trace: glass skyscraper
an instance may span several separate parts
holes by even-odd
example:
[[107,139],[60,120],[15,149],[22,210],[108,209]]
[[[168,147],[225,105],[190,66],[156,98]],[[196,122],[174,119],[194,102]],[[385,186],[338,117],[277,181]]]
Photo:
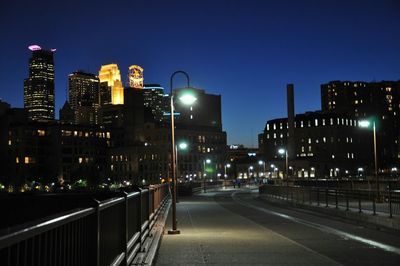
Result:
[[24,107],[28,112],[29,118],[33,120],[53,120],[55,116],[54,108],[55,110],[54,79],[54,63],[53,54],[56,49],[46,50],[37,45],[32,45],[28,47],[32,51],[32,55],[29,61],[29,77],[24,80]]

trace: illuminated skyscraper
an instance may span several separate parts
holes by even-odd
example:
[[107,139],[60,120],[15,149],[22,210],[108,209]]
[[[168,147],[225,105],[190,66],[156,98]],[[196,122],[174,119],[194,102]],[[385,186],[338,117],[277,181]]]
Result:
[[99,73],[100,87],[100,105],[104,105],[113,104],[113,105],[124,104],[124,95],[120,72],[118,68],[117,64],[110,64],[101,66]]
[[55,98],[54,91],[54,65],[53,54],[56,49],[46,50],[37,45],[32,45],[28,47],[32,52],[32,56],[29,60],[29,77],[24,80],[24,108],[27,109],[28,117],[33,120],[50,120],[54,119]]
[[143,95],[145,112],[149,112],[149,118],[157,122],[161,122],[163,118],[163,112],[168,111],[168,104],[165,108],[164,99],[164,88],[157,84],[149,84],[144,86],[143,91]]
[[81,71],[77,71],[69,75],[68,79],[69,83],[69,103],[71,107],[75,114],[75,123],[80,124],[97,124],[97,110],[99,106],[99,78],[93,74]]
[[129,76],[128,74],[129,82],[129,86],[132,88],[139,89],[143,89],[144,81],[143,72],[143,68],[137,65],[131,65],[129,68]]

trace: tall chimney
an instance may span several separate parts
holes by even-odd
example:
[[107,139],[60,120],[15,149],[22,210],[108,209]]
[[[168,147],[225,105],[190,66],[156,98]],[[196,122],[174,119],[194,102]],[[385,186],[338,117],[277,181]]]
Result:
[[288,129],[287,146],[288,160],[293,160],[296,158],[295,153],[295,121],[294,100],[294,85],[292,84],[287,84],[287,103],[288,123]]

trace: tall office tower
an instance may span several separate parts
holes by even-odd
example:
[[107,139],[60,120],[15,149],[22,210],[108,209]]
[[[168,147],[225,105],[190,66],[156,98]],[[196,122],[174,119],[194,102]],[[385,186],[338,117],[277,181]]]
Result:
[[157,122],[161,122],[162,120],[164,111],[166,111],[163,104],[164,99],[164,88],[162,87],[158,84],[148,84],[144,86],[143,91],[143,98],[145,111],[147,115],[146,116],[146,120],[151,120]]
[[179,98],[179,96],[182,90],[189,91],[198,99],[191,106],[187,106],[179,101],[176,101],[175,106],[176,112],[180,113],[179,114],[176,119],[177,124],[194,126],[198,126],[217,129],[222,131],[221,106],[221,95],[206,94],[204,90],[193,88],[185,88],[183,89],[177,89],[173,91],[175,99]]
[[54,110],[55,108],[54,81],[54,65],[53,54],[56,49],[46,50],[42,49],[39,45],[32,45],[28,47],[32,52],[32,56],[29,60],[29,77],[24,80],[24,108],[27,109],[28,117],[33,120],[53,120],[55,116]]
[[118,68],[117,64],[109,64],[101,66],[99,73],[100,87],[100,105],[107,105],[111,104],[113,105],[124,104],[124,90],[122,85],[120,71]]
[[80,124],[97,124],[97,113],[99,105],[99,78],[93,74],[80,71],[76,71],[69,75],[68,79],[69,85],[69,103],[71,107],[74,111],[74,119],[75,123]]
[[128,76],[129,80],[129,86],[132,88],[139,89],[143,89],[144,80],[143,75],[143,68],[137,65],[131,65],[129,68],[129,72]]

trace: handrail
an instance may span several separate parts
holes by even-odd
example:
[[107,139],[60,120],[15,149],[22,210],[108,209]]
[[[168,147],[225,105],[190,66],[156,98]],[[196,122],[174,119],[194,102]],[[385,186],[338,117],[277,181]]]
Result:
[[52,229],[58,226],[66,224],[66,223],[74,221],[87,216],[95,212],[95,209],[93,207],[80,210],[74,210],[69,213],[49,220],[44,222],[41,222],[36,225],[31,226],[8,234],[0,237],[0,249],[5,247],[10,246],[21,241],[32,237],[41,233]]

